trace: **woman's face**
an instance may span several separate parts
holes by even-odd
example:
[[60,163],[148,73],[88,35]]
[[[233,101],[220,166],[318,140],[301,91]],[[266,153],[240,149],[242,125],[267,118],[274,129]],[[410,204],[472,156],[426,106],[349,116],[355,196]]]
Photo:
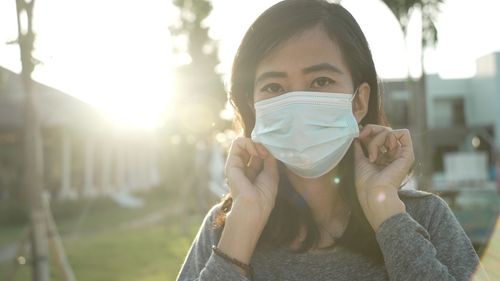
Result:
[[254,102],[277,96],[286,92],[295,91],[333,92],[340,93],[352,94],[354,90],[350,72],[343,60],[339,46],[329,38],[325,31],[319,26],[318,26],[305,31],[297,36],[293,37],[274,50],[259,63],[256,70],[254,85]]
[[[318,25],[288,40],[265,57],[257,66],[254,84],[254,102],[274,97],[290,91],[304,91],[329,92],[351,94],[355,91],[350,71],[343,59],[339,46],[331,40],[322,27]],[[370,85],[364,81],[358,88],[357,98],[353,102],[353,111],[358,123],[363,119],[367,112],[370,93]]]
[[[318,26],[305,31],[285,42],[273,51],[260,62],[257,67],[254,84],[254,102],[271,98],[290,91],[304,91],[325,92],[344,93],[351,96],[355,90],[350,71],[343,59],[339,46],[331,40],[322,27]],[[358,124],[367,113],[370,88],[367,83],[362,83],[358,88],[358,95],[353,104],[353,112]],[[301,178],[287,169],[288,176],[293,183]],[[331,175],[329,173],[320,178],[328,179]]]

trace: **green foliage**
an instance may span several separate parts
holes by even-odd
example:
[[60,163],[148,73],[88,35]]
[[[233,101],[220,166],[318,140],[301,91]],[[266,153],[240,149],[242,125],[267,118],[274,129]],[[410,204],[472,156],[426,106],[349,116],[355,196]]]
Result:
[[207,136],[214,128],[221,129],[226,125],[218,116],[226,101],[226,96],[221,77],[216,73],[215,68],[219,63],[217,42],[211,39],[209,35],[209,29],[205,24],[205,20],[213,9],[209,0],[174,0],[173,4],[179,9],[179,19],[177,23],[170,27],[170,32],[174,39],[181,38],[185,40],[173,40],[178,43],[174,46],[174,51],[178,54],[188,55],[191,60],[188,64],[179,66],[176,70],[176,92],[174,98],[176,105],[176,119],[172,124],[177,132],[181,134],[190,133],[200,136]]
[[[146,207],[139,209],[122,209],[108,199],[102,198],[91,201],[58,203],[52,205],[56,218],[56,222],[63,239],[66,254],[78,280],[95,281],[105,280],[110,281],[144,281],[175,280],[191,243],[202,220],[202,215],[198,214],[190,216],[184,214],[179,215],[177,201],[177,196],[167,189],[158,188],[138,195],[147,202]],[[0,246],[17,241],[23,229],[21,226],[2,224],[0,228]],[[27,263],[18,268],[14,281],[30,280],[29,257]],[[165,211],[170,211],[159,221],[139,225],[123,227]],[[51,260],[51,274],[54,281],[62,280],[54,261]],[[0,263],[0,281],[12,265],[11,261]],[[81,221],[82,211],[87,212]],[[78,211],[71,211],[71,204]]]
[[25,208],[20,202],[16,201],[5,200],[1,202],[0,211],[0,226],[11,225],[22,225],[27,224],[29,219],[28,214]]
[[180,9],[180,17],[179,22],[175,25],[170,27],[170,31],[173,36],[185,36],[188,38],[187,42],[187,46],[176,46],[176,51],[179,52],[186,51],[191,57],[193,64],[209,63],[214,66],[218,63],[217,58],[217,47],[216,42],[211,39],[208,34],[209,28],[203,25],[203,22],[208,16],[212,10],[212,6],[210,2],[206,0],[174,0],[174,5]]
[[387,5],[398,20],[405,34],[406,34],[409,19],[414,9],[420,9],[422,13],[422,46],[434,46],[438,40],[438,32],[435,25],[436,19],[440,11],[440,5],[445,1],[441,0],[382,0]]

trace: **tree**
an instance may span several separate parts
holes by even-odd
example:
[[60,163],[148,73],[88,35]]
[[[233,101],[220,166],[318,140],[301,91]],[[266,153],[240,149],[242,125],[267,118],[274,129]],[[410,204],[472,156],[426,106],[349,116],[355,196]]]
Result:
[[[23,143],[24,147],[23,164],[23,191],[26,195],[30,219],[30,226],[28,230],[23,236],[30,236],[31,240],[32,272],[33,281],[50,281],[49,254],[49,239],[52,243],[53,248],[63,275],[64,280],[74,281],[75,277],[65,255],[62,242],[59,235],[47,202],[43,196],[43,154],[41,129],[36,105],[38,99],[33,95],[31,75],[37,62],[32,55],[34,47],[35,35],[33,31],[33,9],[35,0],[16,0],[18,35],[17,41],[19,45],[22,68],[21,77],[24,94],[24,136]],[[25,237],[22,237],[19,249],[24,249]],[[7,276],[13,276],[13,272]]]
[[178,23],[170,28],[171,35],[183,43],[175,45],[175,53],[180,54],[188,54],[190,62],[176,68],[176,87],[175,100],[180,119],[177,123],[182,126],[179,130],[204,136],[215,128],[222,129],[225,125],[219,117],[219,113],[223,108],[226,101],[226,97],[221,78],[214,69],[219,64],[217,42],[208,37],[209,28],[204,25],[204,21],[213,9],[209,0],[174,0],[173,4],[179,9],[180,15]]
[[419,188],[424,189],[429,189],[431,182],[430,180],[432,171],[428,143],[427,113],[426,104],[426,77],[423,64],[424,58],[424,50],[426,47],[435,46],[438,40],[438,32],[435,25],[437,16],[440,11],[440,6],[444,0],[383,0],[398,20],[406,38],[408,23],[410,18],[414,11],[420,10],[421,14],[421,31],[422,29],[420,62],[422,71],[421,75],[415,82],[409,75],[407,80],[411,90],[411,96],[408,100],[409,104],[408,108],[409,120],[412,131],[413,141],[415,149],[416,161],[416,172]]
[[230,124],[218,116],[224,107],[227,99],[221,77],[216,72],[215,68],[219,63],[217,42],[211,39],[209,35],[209,29],[205,24],[205,20],[210,14],[212,10],[211,2],[207,0],[173,0],[173,4],[179,9],[179,21],[169,29],[175,43],[174,48],[175,54],[190,58],[187,63],[178,67],[175,72],[176,91],[170,102],[176,106],[167,126],[167,138],[182,136],[176,144],[168,148],[166,176],[170,178],[170,185],[175,186],[183,186],[178,194],[184,203],[185,211],[199,211],[206,212],[208,203],[215,198],[210,197],[208,186],[209,181],[207,168],[213,140],[215,132],[225,130]]
[[35,66],[32,56],[35,35],[32,28],[32,14],[34,1],[16,0],[18,31],[18,42],[20,50],[22,67],[21,76],[24,92],[25,105],[24,114],[24,187],[24,192],[28,198],[27,202],[29,207],[31,222],[31,226],[33,266],[33,280],[40,281],[50,280],[48,260],[48,240],[45,234],[48,230],[44,218],[42,195],[43,167],[41,136],[37,112],[31,86],[32,85],[31,76]]

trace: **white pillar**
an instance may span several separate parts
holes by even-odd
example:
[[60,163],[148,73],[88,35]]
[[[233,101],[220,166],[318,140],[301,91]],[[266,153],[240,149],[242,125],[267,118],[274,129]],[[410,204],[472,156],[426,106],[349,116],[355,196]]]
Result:
[[94,150],[94,144],[93,140],[89,137],[85,139],[84,152],[84,185],[83,196],[90,197],[95,196],[97,192],[96,192],[94,184],[94,156],[93,158]]
[[140,165],[140,152],[141,146],[140,148],[141,143],[136,143],[131,150],[132,154],[132,162],[131,164],[133,181],[135,190],[138,190],[143,188],[143,183],[141,182],[140,171],[141,166]]
[[77,195],[75,191],[71,189],[71,140],[68,132],[63,128],[62,137],[62,155],[61,162],[62,160],[61,171],[61,189],[58,195],[60,199],[76,199]]
[[115,172],[115,179],[116,181],[115,192],[120,192],[126,189],[126,181],[125,160],[126,160],[124,156],[125,150],[123,144],[120,144],[115,151],[115,163],[116,167]]
[[145,161],[149,143],[144,143],[146,144],[142,144],[140,150],[137,151],[137,171],[138,181],[140,186],[139,186],[141,190],[147,189],[149,188],[149,184],[147,180],[146,173],[146,163]]
[[113,147],[108,145],[108,143],[104,143],[102,146],[101,157],[101,192],[104,194],[108,194],[112,193],[112,189],[113,189],[111,181],[111,160]]
[[134,145],[130,144],[128,144],[127,154],[127,175],[129,190],[135,190],[136,188],[134,162]]
[[158,163],[158,157],[159,151],[158,146],[155,137],[152,142],[152,144],[148,151],[148,170],[149,184],[154,187],[158,185],[160,182],[159,170]]

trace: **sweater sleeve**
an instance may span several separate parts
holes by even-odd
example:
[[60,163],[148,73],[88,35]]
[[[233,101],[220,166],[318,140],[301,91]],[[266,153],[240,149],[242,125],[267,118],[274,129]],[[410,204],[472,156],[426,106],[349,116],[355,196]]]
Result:
[[387,272],[391,281],[416,280],[489,280],[469,239],[445,201],[438,196],[432,195],[425,198],[420,198],[421,202],[417,208],[426,215],[431,216],[427,230],[407,213],[398,214],[384,221],[376,234],[376,238],[383,254]]
[[217,212],[220,206],[216,205],[207,214],[197,234],[185,259],[181,269],[177,277],[177,281],[207,281],[224,280],[247,281],[249,280],[237,270],[235,266],[212,252],[211,245],[217,245],[220,238],[220,230],[214,228],[213,223]]

